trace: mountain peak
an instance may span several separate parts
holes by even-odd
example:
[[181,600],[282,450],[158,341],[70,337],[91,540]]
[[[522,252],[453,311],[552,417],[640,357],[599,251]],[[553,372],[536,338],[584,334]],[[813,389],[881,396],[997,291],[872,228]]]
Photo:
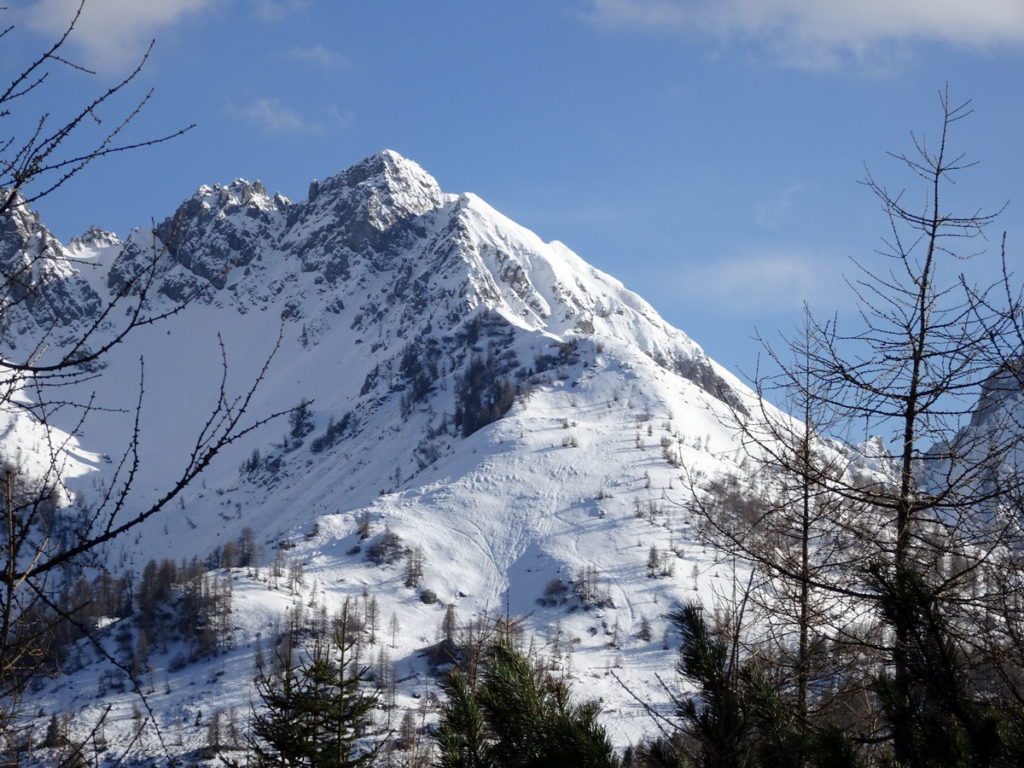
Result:
[[265,211],[283,207],[289,202],[279,195],[270,196],[263,184],[257,180],[252,182],[241,178],[237,178],[229,184],[202,185],[184,205],[194,201],[193,207],[200,206],[210,210],[235,209],[245,207],[253,207]]
[[236,179],[230,184],[203,185],[168,218],[156,227],[155,233],[164,245],[170,258],[194,274],[218,287],[223,287],[231,267],[247,265],[262,248],[274,241],[284,221],[284,213],[292,203],[279,194],[271,196],[261,182]]
[[390,149],[385,149],[364,158],[353,165],[345,172],[356,172],[361,171],[367,174],[367,178],[382,175],[394,177],[406,176],[415,177],[427,177],[436,183],[419,164],[395,151]]
[[1024,385],[1024,362],[1017,360],[1009,360],[996,369],[981,383],[979,399],[971,418],[971,427],[978,427],[1007,418],[1007,414],[1024,399],[1022,392]]
[[417,163],[390,149],[385,149],[360,160],[322,183],[325,186],[335,181],[343,181],[346,186],[353,187],[361,185],[382,186],[389,186],[418,183],[428,187],[438,188],[437,181]]
[[91,225],[84,233],[71,239],[68,247],[75,248],[97,248],[121,245],[121,241],[117,234],[112,232],[107,231],[95,225]]
[[304,271],[319,271],[331,282],[348,274],[348,253],[364,252],[378,254],[394,248],[394,237],[401,237],[404,224],[441,208],[447,199],[435,179],[416,163],[391,150],[383,150],[324,180],[311,182],[307,201],[295,206],[288,214],[288,231],[280,247],[290,250],[301,259]]
[[320,195],[341,196],[350,199],[354,196],[367,201],[370,221],[379,231],[385,229],[395,222],[388,213],[396,214],[395,219],[413,215],[421,215],[440,206],[444,200],[444,196],[436,180],[415,162],[390,149],[385,149],[359,161],[347,169],[321,182],[314,182],[310,187],[309,203],[313,203]]

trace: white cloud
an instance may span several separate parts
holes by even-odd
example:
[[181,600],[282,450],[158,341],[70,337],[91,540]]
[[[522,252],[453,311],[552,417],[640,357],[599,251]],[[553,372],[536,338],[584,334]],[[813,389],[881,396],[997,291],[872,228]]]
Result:
[[1024,45],[1024,3],[1019,0],[809,0],[588,0],[588,17],[601,24],[683,30],[703,34],[724,42],[740,40],[754,41],[784,64],[813,68],[833,67],[851,61],[868,65],[903,54],[901,49],[911,42],[937,42],[952,45],[985,48],[997,45]]
[[351,65],[349,61],[343,54],[318,43],[310,46],[292,48],[287,52],[288,57],[294,60],[310,64],[324,70],[336,70],[346,68]]
[[351,113],[343,111],[332,105],[323,107],[318,114],[311,116],[302,114],[273,98],[258,98],[244,105],[228,104],[225,110],[232,116],[250,122],[266,132],[276,134],[299,133],[320,133],[333,128],[342,128],[351,124],[354,118]]
[[[70,40],[82,50],[86,66],[106,71],[124,67],[136,61],[159,30],[175,24],[185,18],[217,3],[222,0],[88,0]],[[79,5],[79,0],[36,0],[24,12],[24,19],[30,28],[52,37],[63,32]]]
[[836,264],[830,260],[801,251],[771,251],[765,250],[717,260],[713,263],[694,265],[684,269],[681,289],[694,300],[734,312],[749,314],[790,311],[799,308],[806,302],[813,305],[818,298],[825,296],[835,305],[837,281],[841,281]]

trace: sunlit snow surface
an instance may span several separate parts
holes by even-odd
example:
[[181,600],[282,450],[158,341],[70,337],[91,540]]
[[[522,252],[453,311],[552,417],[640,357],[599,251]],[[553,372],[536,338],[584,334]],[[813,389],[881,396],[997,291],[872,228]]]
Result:
[[[574,680],[578,695],[603,699],[606,722],[618,747],[654,730],[638,699],[667,711],[678,641],[670,636],[664,650],[665,613],[681,600],[711,601],[732,591],[737,574],[694,540],[685,477],[735,471],[740,454],[728,417],[754,396],[681,332],[667,325],[647,303],[558,243],[545,243],[472,195],[444,195],[422,168],[386,151],[314,186],[310,200],[295,204],[245,182],[199,189],[174,229],[180,242],[162,261],[159,279],[171,295],[183,287],[216,284],[183,311],[134,333],[109,352],[101,376],[78,386],[79,399],[95,392],[98,408],[77,433],[66,481],[78,504],[95,503],[107,483],[105,458],[124,452],[142,380],[140,470],[131,508],[140,509],[177,477],[217,396],[225,349],[228,396],[244,393],[282,338],[250,411],[253,418],[310,400],[316,429],[299,445],[288,443],[284,418],[230,447],[178,502],[117,541],[104,553],[111,572],[141,568],[149,558],[204,556],[251,526],[268,564],[282,540],[294,544],[284,555],[305,564],[301,594],[269,588],[267,567],[251,578],[244,569],[233,572],[233,649],[208,660],[169,672],[178,648],[153,656],[146,687],[164,742],[149,728],[135,747],[150,754],[181,753],[205,745],[207,716],[219,709],[249,713],[256,644],[294,603],[340,606],[345,596],[377,595],[381,642],[398,667],[401,708],[434,686],[417,652],[435,642],[446,604],[454,603],[461,623],[481,612],[522,616],[540,654],[551,656],[556,633],[568,649],[553,665]],[[490,351],[509,360],[507,376],[527,390],[504,417],[463,439],[453,425],[458,380],[473,357]],[[107,740],[126,744],[138,696],[128,692],[97,697],[102,661],[49,683],[32,703],[44,713],[73,711],[82,725],[109,705]],[[375,567],[357,552],[356,519],[366,510],[376,535],[387,527],[425,554],[424,588],[436,592],[439,602],[428,606],[403,584],[403,564]],[[127,266],[120,242],[100,239],[63,250],[73,268],[102,299],[110,295],[105,273]],[[539,605],[552,579],[571,580],[585,566],[594,566],[614,606]],[[404,352],[436,352],[437,372],[426,397],[402,414]],[[350,413],[353,427],[325,451],[310,451],[312,441]],[[671,576],[648,577],[650,546],[673,554]],[[240,472],[240,465],[255,451],[280,461],[277,471]],[[538,375],[537,360],[573,340],[575,353]],[[21,452],[30,454],[38,441],[28,426],[16,426]],[[138,230],[129,238],[142,254],[154,243],[151,231]],[[401,627],[394,649],[387,627],[393,613]],[[644,617],[652,623],[652,641],[637,638]],[[473,340],[466,330],[484,313],[485,321]],[[682,466],[665,461],[663,437]],[[154,310],[174,305],[167,295],[154,299]]]

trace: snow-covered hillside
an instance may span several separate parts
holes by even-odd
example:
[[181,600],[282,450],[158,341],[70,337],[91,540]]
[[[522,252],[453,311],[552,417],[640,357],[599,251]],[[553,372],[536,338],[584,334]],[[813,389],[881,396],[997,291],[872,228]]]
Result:
[[[0,261],[8,271],[28,262],[34,300],[15,306],[2,329],[9,360],[38,348],[41,361],[61,355],[61,341],[96,325],[94,349],[117,333],[149,269],[154,277],[142,303],[147,314],[169,316],[137,328],[104,355],[94,374],[71,383],[60,396],[96,405],[83,424],[73,409],[54,411],[49,423],[68,439],[65,481],[74,510],[97,507],[132,433],[141,381],[139,467],[126,516],[157,498],[183,469],[211,410],[219,403],[222,371],[228,397],[245,392],[277,346],[249,412],[253,418],[308,402],[302,420],[282,418],[232,444],[178,501],[109,545],[101,559],[111,573],[140,572],[150,559],[205,557],[252,529],[263,567],[231,569],[230,649],[182,666],[179,649],[152,644],[147,699],[164,736],[145,731],[133,750],[182,754],[202,745],[211,711],[249,711],[254,656],[290,608],[336,611],[347,597],[375,596],[384,629],[392,616],[402,631],[378,643],[398,670],[399,705],[412,706],[429,682],[420,650],[434,643],[449,604],[463,623],[483,612],[522,615],[539,651],[578,681],[585,695],[603,697],[608,725],[621,747],[652,727],[635,697],[666,706],[667,695],[654,675],[673,679],[674,651],[664,641],[665,613],[679,600],[729,592],[734,574],[692,535],[684,476],[734,472],[741,453],[726,422],[749,407],[754,395],[637,296],[557,242],[545,243],[471,194],[447,195],[421,167],[388,150],[310,187],[308,200],[295,203],[246,181],[201,188],[156,229],[137,229],[124,240],[94,229],[64,247],[25,209],[17,209],[0,234]],[[83,725],[109,705],[107,736],[130,733],[137,695],[117,688],[95,650],[81,648],[67,674],[34,695],[43,726],[52,713],[80,711]],[[39,435],[10,414],[0,447],[8,464],[39,452]],[[378,565],[367,554],[386,534],[402,556]],[[302,575],[294,590],[270,575],[274,559]],[[408,588],[407,553],[421,557],[423,575]],[[128,294],[107,317],[102,310],[118,294]],[[110,652],[119,652],[110,626]]]

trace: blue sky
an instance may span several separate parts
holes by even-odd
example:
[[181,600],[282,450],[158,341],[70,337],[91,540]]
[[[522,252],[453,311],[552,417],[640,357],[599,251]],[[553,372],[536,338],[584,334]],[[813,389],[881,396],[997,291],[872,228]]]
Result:
[[[311,178],[323,178],[386,146],[415,159],[450,192],[472,191],[546,239],[560,239],[589,261],[621,279],[731,369],[753,370],[755,328],[767,336],[796,326],[803,299],[821,314],[851,309],[843,279],[853,257],[870,261],[886,226],[877,204],[861,184],[866,162],[877,176],[915,196],[921,193],[885,152],[910,150],[910,130],[928,135],[938,129],[938,92],[948,80],[954,99],[971,99],[976,113],[957,128],[955,143],[981,164],[962,177],[955,191],[971,209],[1011,203],[997,226],[1010,232],[1011,255],[1024,236],[1018,199],[1024,176],[1024,55],[1024,4],[1016,0],[718,0],[519,0],[513,4],[473,0],[346,2],[323,0],[89,0],[67,55],[98,74],[61,71],[7,123],[52,110],[55,118],[128,72],[150,38],[158,39],[153,55],[127,96],[138,99],[151,87],[156,93],[127,135],[138,140],[196,122],[189,134],[161,146],[105,160],[38,205],[45,222],[64,240],[94,223],[119,232],[166,216],[200,184],[259,178],[271,189],[301,200]],[[78,0],[16,0],[6,14],[17,27],[0,50],[0,68],[11,74],[59,30]],[[106,127],[131,105],[127,99],[100,111]]]

